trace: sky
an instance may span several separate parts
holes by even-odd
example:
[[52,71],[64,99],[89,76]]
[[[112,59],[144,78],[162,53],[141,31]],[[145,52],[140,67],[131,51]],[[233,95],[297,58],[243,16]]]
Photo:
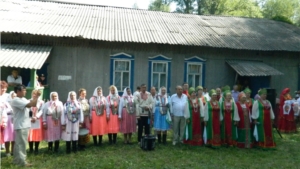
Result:
[[[78,3],[89,4],[101,5],[110,6],[124,7],[131,8],[136,3],[139,9],[148,9],[149,3],[150,5],[151,0],[51,0],[54,1],[72,2]],[[171,11],[174,11],[177,5],[173,4],[171,6]]]

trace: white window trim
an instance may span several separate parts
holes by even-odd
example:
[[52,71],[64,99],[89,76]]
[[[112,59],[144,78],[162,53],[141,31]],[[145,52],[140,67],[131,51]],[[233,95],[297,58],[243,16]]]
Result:
[[[187,62],[187,68],[186,66],[187,71],[186,69],[187,75],[186,73],[187,81],[188,83],[189,81],[189,74],[190,76],[189,69],[189,65],[200,65],[201,67],[201,73],[199,74],[200,76],[200,81],[199,85],[203,86],[201,85],[203,85],[203,79],[202,81],[203,75],[203,63],[193,62]],[[196,76],[194,75],[199,75],[194,73],[193,75]],[[193,85],[191,86],[195,86],[195,84],[191,84]],[[195,83],[195,79],[194,82]]]
[[[154,69],[153,71],[154,65],[153,67],[154,63],[161,63],[166,64],[166,73],[165,71],[166,77],[166,81],[165,85],[166,83],[165,87],[167,88],[168,84],[168,75],[169,77],[168,72],[168,61],[152,61],[152,65],[150,66],[152,66],[151,73],[151,87],[154,86],[153,81],[154,83],[153,78]],[[161,87],[163,86],[160,86],[160,76],[157,76],[159,77],[158,82],[158,88],[157,90]],[[160,72],[156,72],[160,74],[159,75],[162,73]]]
[[122,91],[124,87],[123,86],[123,72],[128,72],[129,74],[129,82],[128,86],[132,85],[130,84],[131,82],[131,60],[127,59],[114,59],[114,63],[113,64],[114,68],[113,73],[113,83],[115,86],[115,74],[116,70],[115,72],[116,61],[122,61],[129,62],[129,70],[127,71],[121,70],[123,71],[118,71],[116,72],[121,72],[121,89],[118,89],[118,91]]

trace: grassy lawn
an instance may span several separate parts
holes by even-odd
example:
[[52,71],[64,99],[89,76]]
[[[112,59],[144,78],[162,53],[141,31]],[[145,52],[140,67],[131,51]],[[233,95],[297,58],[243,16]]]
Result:
[[[168,145],[157,145],[154,151],[146,152],[140,149],[136,141],[136,135],[134,135],[134,145],[123,145],[123,136],[119,133],[117,145],[108,145],[107,136],[104,137],[104,144],[100,147],[94,147],[92,142],[88,143],[87,150],[69,154],[70,155],[65,154],[65,142],[61,142],[60,152],[57,154],[47,152],[47,145],[44,141],[41,145],[39,155],[28,154],[27,158],[35,166],[31,168],[44,169],[59,169],[63,168],[69,169],[79,168],[86,169],[100,168],[107,169],[111,168],[122,169],[145,169],[143,168],[160,169],[193,168],[197,169],[202,168],[236,168],[240,169],[247,168],[300,168],[300,133],[294,134],[283,134],[283,139],[279,138],[279,134],[275,133],[277,145],[277,150],[267,151],[256,149],[223,148],[216,150],[205,147],[197,147],[185,145],[179,145],[173,146],[171,143],[171,135],[169,132],[168,137]],[[1,168],[5,169],[12,168],[22,168],[12,165],[12,157],[6,158],[4,151],[1,151]]]

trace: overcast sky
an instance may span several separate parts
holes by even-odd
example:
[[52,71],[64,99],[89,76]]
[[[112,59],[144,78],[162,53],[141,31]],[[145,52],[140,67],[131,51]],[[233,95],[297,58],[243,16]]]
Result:
[[[89,4],[103,5],[110,6],[124,7],[131,8],[137,2],[138,8],[143,9],[148,9],[149,3],[150,5],[151,0],[51,0],[54,1],[72,2],[78,3]],[[171,6],[171,11],[175,10],[176,6],[177,5],[173,4]]]

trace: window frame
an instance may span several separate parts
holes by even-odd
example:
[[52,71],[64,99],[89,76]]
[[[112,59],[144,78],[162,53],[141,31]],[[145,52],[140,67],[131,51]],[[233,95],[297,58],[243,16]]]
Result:
[[[157,56],[149,57],[148,64],[149,68],[148,75],[148,84],[149,88],[153,86],[153,68],[154,63],[162,63],[166,64],[166,85],[167,93],[170,93],[171,75],[171,62],[172,58],[169,58],[163,55],[155,55]],[[161,72],[159,72],[159,75],[163,73]],[[161,87],[159,82],[158,86]],[[159,90],[158,88],[157,90]],[[160,79],[160,76],[159,77]]]
[[[165,74],[166,76],[166,81],[165,85],[166,83],[165,87],[169,86],[168,85],[168,76],[169,78],[168,71],[168,62],[164,61],[152,61],[152,68],[150,74],[151,72],[151,86],[154,86],[153,81],[154,83],[153,78],[154,73],[158,73],[159,74],[158,79],[159,77],[158,82],[158,87],[159,85],[158,90],[161,86],[160,85],[160,79],[161,81],[160,76],[161,74]],[[164,72],[154,72],[153,68],[155,63],[165,64],[166,66],[166,71]]]
[[[189,75],[193,75],[194,80],[193,83],[195,83],[190,86],[195,86],[196,88],[195,79],[195,75],[200,75],[199,84],[201,87],[203,84],[203,77],[202,79],[203,73],[203,63],[201,62],[187,62],[187,71],[186,69],[187,73],[186,81],[188,84],[189,80]],[[200,74],[198,73],[199,74],[193,73],[189,73],[189,65],[194,65],[201,66]]]
[[[120,52],[122,53],[113,54],[115,55],[110,55],[110,85],[115,85],[115,65],[116,61],[128,61],[129,63],[129,86],[131,90],[133,90],[134,78],[134,56],[126,53]],[[121,86],[120,86],[122,89],[118,89],[119,96],[120,95],[124,94],[123,93],[123,79],[121,79]],[[122,73],[121,78],[123,77],[123,73]],[[119,71],[121,72],[126,72],[124,71]],[[124,87],[125,89],[125,86]]]
[[[184,82],[187,82],[188,84],[188,74],[189,76],[188,70],[188,66],[192,64],[193,65],[202,65],[201,70],[201,78],[200,76],[201,82],[202,83],[198,85],[205,86],[205,82],[206,66],[206,59],[201,58],[197,56],[192,56],[194,57],[187,58],[185,59],[184,64]],[[192,87],[196,87],[198,86],[194,86]],[[195,85],[194,83],[193,85]]]
[[[120,91],[124,91],[123,90],[125,86],[123,86],[123,77],[122,79],[123,75],[123,72],[128,72],[129,74],[129,79],[130,77],[129,81],[129,85],[127,86],[131,86],[130,80],[131,78],[131,61],[127,59],[114,59],[114,61],[112,62],[114,62],[113,77],[113,82],[114,86],[116,84],[115,82],[116,72],[121,72],[121,83],[120,81],[121,85],[121,89],[117,89]],[[129,70],[128,71],[120,70],[115,71],[117,70],[115,70],[116,62],[128,62],[129,64],[129,68],[128,66]]]

